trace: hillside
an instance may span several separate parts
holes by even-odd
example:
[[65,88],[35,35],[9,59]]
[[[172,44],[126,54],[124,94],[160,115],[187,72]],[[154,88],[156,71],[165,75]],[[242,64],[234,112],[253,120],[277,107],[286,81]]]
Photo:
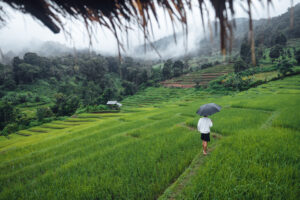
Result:
[[[293,29],[290,29],[290,10],[287,10],[287,12],[279,16],[271,18],[270,20],[266,19],[253,20],[254,32],[256,47],[262,44],[266,46],[271,46],[275,44],[274,38],[280,33],[284,34],[288,39],[299,38],[300,36],[300,28],[299,23],[295,23],[300,21],[300,3],[294,6],[294,21],[295,21]],[[218,24],[219,23],[211,22],[215,26],[212,26],[213,35],[213,41],[211,41],[209,35],[204,36],[198,32],[191,35],[194,37],[193,43],[197,43],[196,48],[195,48],[188,52],[189,55],[193,57],[196,56],[213,56],[220,53],[220,43],[219,32],[220,28]],[[180,42],[178,43],[181,45],[175,45],[173,34],[165,37],[160,38],[152,42],[152,45],[163,55],[167,55],[166,59],[168,58],[183,57],[186,53],[182,50],[180,55],[178,51],[174,51],[174,49],[183,49]],[[235,27],[233,30],[233,34],[234,36],[232,45],[233,49],[233,53],[238,52],[243,41],[248,37],[249,27],[249,22],[247,18],[235,18],[234,21]],[[150,44],[146,44],[146,48],[147,54],[154,55],[158,57],[154,50]],[[140,52],[144,52],[145,46],[141,45],[136,47],[134,54],[139,54]],[[183,41],[184,35],[180,32],[177,35],[177,41]],[[174,54],[167,53],[171,51]]]
[[[261,199],[273,196],[275,192],[277,198],[288,199],[296,199],[299,181],[298,162],[299,145],[300,140],[299,113],[293,111],[299,109],[300,89],[299,85],[300,75],[269,83],[242,93],[230,96],[206,95],[194,89],[187,89],[171,98],[156,101],[155,108],[150,104],[140,108],[124,103],[125,108],[122,112],[114,114],[82,114],[60,121],[56,121],[5,137],[0,137],[0,169],[5,172],[0,175],[0,199],[41,199],[81,199],[156,199],[162,194],[161,199],[192,199],[196,197],[222,199],[232,198],[237,199]],[[212,142],[209,147],[211,154],[204,158],[201,153],[199,134],[194,128],[199,117],[195,113],[199,105],[213,101],[223,107],[222,111],[212,116],[214,124]],[[148,96],[167,92],[171,94],[174,89],[149,88]],[[131,102],[144,102],[140,95],[131,96]]]
[[194,87],[197,83],[202,86],[206,86],[209,82],[223,75],[233,72],[233,68],[232,64],[224,65],[225,64],[221,64],[219,65],[218,65],[201,70],[183,75],[179,77],[174,78],[161,82],[162,85],[166,87],[190,88]]

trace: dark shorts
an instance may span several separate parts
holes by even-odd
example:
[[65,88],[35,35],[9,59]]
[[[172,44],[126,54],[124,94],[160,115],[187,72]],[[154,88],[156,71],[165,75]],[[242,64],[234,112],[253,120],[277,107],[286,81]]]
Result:
[[209,142],[210,140],[210,133],[205,134],[201,133],[201,140]]

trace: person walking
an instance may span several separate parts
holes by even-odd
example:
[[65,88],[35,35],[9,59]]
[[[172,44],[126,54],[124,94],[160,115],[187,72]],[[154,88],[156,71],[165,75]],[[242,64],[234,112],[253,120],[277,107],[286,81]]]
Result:
[[205,117],[200,118],[198,122],[197,128],[200,133],[201,133],[201,137],[203,149],[203,154],[206,155],[207,155],[207,144],[210,140],[210,129],[213,125],[212,120],[205,115],[203,116]]

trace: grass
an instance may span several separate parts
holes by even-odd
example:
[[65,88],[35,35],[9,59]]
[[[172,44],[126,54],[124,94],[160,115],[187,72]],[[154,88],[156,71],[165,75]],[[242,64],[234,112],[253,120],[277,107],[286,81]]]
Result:
[[252,130],[242,131],[234,136],[228,137],[222,140],[219,145],[199,170],[177,199],[270,199],[297,199],[299,179],[299,175],[297,155],[300,150],[298,145],[300,141],[299,133],[288,129],[271,128],[267,130]]
[[[160,199],[179,199],[275,199],[297,199],[299,194],[299,156],[300,149],[298,145],[300,141],[299,122],[298,112],[294,112],[299,109],[299,105],[300,95],[292,92],[297,86],[300,76],[293,76],[280,81],[276,81],[238,94],[234,96],[228,96],[218,101],[220,105],[226,103],[230,104],[219,113],[212,117],[213,121],[217,121],[213,129],[224,136],[209,157],[207,157],[204,163],[182,188],[180,193],[173,197],[172,194],[177,192],[172,190],[178,183],[165,193]],[[186,121],[188,124],[195,126],[196,119]],[[277,91],[273,93],[265,93],[270,89]]]
[[[121,102],[124,106],[120,113],[81,114],[74,118],[69,118],[63,121],[56,121],[11,135],[9,139],[0,136],[0,171],[5,173],[0,173],[0,199],[158,199],[166,199],[170,197],[178,199],[297,199],[299,192],[299,141],[299,113],[294,111],[299,110],[300,88],[300,75],[268,83],[250,90],[228,96],[213,95],[193,89],[157,88],[149,88]],[[212,131],[223,135],[218,141],[213,136],[209,148],[215,148],[206,158],[201,157],[201,144],[200,135],[195,129],[199,117],[195,113],[201,104],[215,102],[223,107],[222,111],[211,117],[214,124]],[[190,166],[194,166],[192,175],[178,179]],[[201,160],[200,165],[194,165],[197,160]]]

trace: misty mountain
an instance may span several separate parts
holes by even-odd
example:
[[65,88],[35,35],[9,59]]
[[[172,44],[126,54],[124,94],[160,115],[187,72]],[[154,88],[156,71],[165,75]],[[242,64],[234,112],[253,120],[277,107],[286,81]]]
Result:
[[6,52],[2,51],[0,51],[0,62],[6,64],[10,63],[13,58],[17,56],[22,57],[23,57],[25,53],[30,52],[37,53],[41,56],[48,57],[52,57],[78,54],[81,53],[87,53],[90,51],[87,49],[75,49],[68,47],[65,45],[58,42],[50,41],[43,42],[39,41],[31,41],[29,45],[25,47],[20,50],[14,50],[16,51],[11,50]]
[[[175,44],[173,35],[166,36],[155,41],[152,44],[163,58],[172,58],[184,55],[186,53],[197,55],[207,55],[218,54],[220,51],[219,25],[212,21],[212,37],[211,39],[208,29],[205,35],[199,33],[195,30],[191,30],[188,36],[189,52],[184,51],[183,41],[186,36],[182,33],[176,34],[177,44]],[[279,16],[268,19],[253,20],[254,33],[256,46],[261,45],[269,46],[274,45],[274,41],[272,41],[275,36],[280,33],[284,34],[288,39],[300,37],[300,23],[296,23],[300,21],[300,3],[294,6],[294,26],[292,30],[290,27],[290,10]],[[234,38],[232,42],[232,51],[238,51],[242,42],[247,39],[249,30],[249,22],[248,18],[236,18],[231,22],[236,26],[233,30]],[[146,51],[145,56],[153,56],[158,57],[157,54],[150,44],[146,44]],[[145,51],[145,45],[140,45],[135,48],[135,55]],[[227,47],[229,47],[229,43],[227,43]]]

